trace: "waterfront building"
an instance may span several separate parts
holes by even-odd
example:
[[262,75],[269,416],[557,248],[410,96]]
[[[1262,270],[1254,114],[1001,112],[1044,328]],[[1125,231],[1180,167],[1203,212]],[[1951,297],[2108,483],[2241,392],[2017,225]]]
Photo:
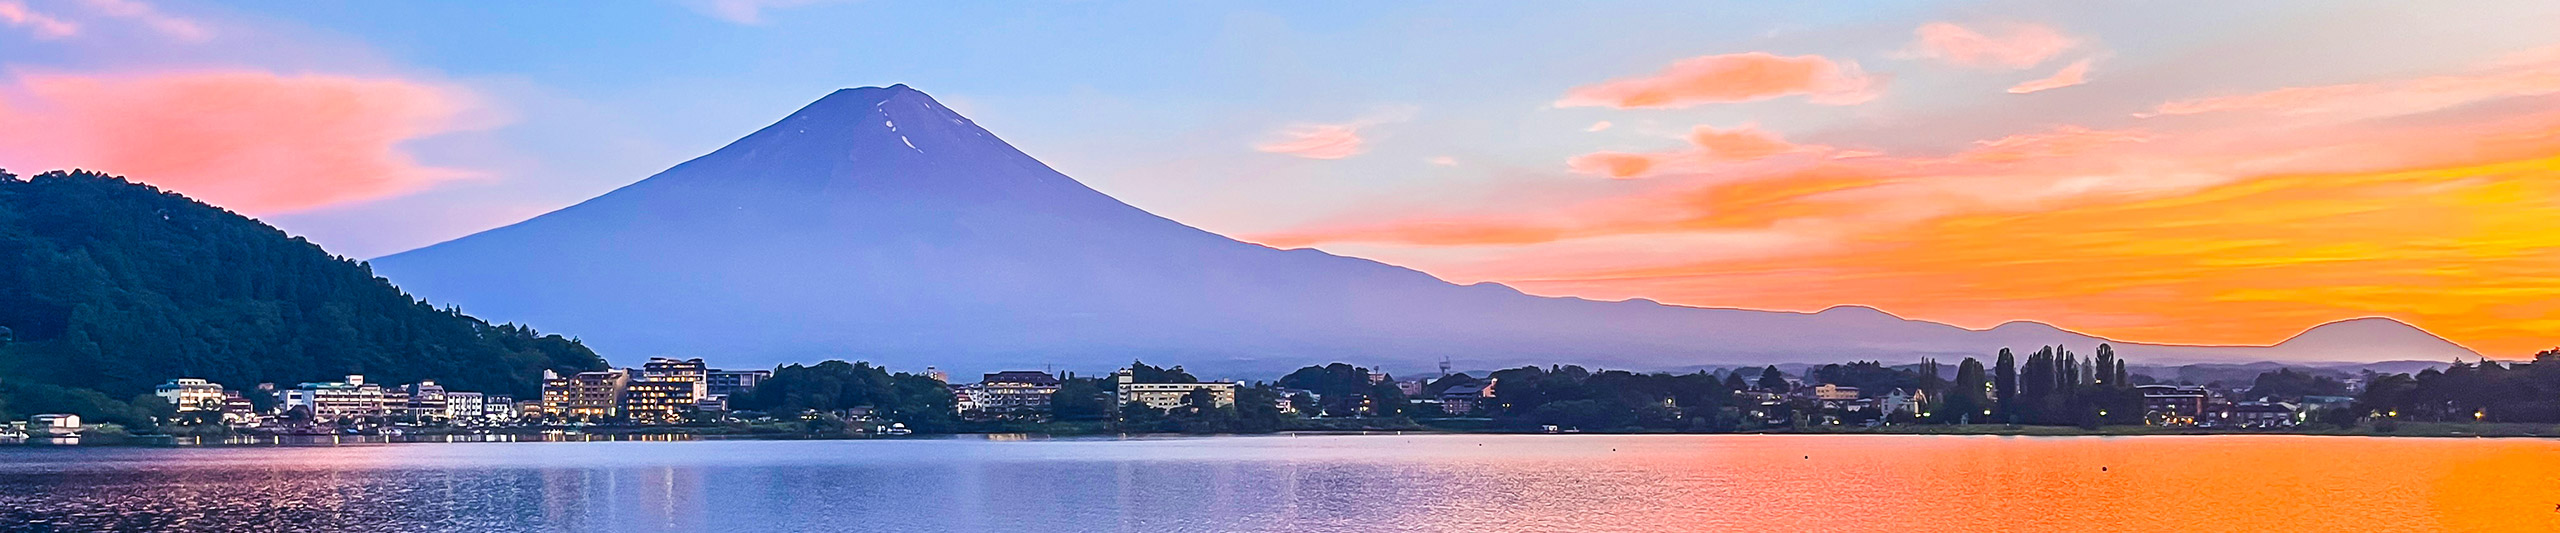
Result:
[[2278,402],[2249,401],[2235,404],[2217,414],[2215,425],[2223,427],[2256,428],[2292,428],[2300,421],[2300,411],[2296,405]]
[[1856,387],[1841,386],[1834,384],[1825,383],[1812,388],[1813,399],[1818,401],[1835,402],[1841,402],[1855,400],[1861,397],[1861,391]]
[[984,374],[980,383],[955,387],[955,404],[963,416],[975,419],[1018,418],[1039,418],[1047,416],[1051,411],[1051,397],[1059,390],[1060,380],[1044,371],[1004,371]]
[[82,420],[77,414],[38,414],[31,417],[27,431],[30,435],[45,436],[70,436],[77,435],[84,427]]
[[725,395],[713,395],[709,389],[709,377],[711,371],[700,358],[681,360],[669,358],[653,358],[642,367],[642,378],[651,381],[684,383],[690,385],[685,397],[692,405],[682,406],[681,411],[716,411],[725,410]]
[[643,379],[653,381],[686,383],[691,388],[690,395],[697,398],[709,395],[708,384],[709,369],[700,358],[680,360],[660,357],[651,359],[643,365],[641,375]]
[[2213,395],[2211,391],[2203,387],[2170,385],[2144,385],[2135,387],[2143,396],[2144,400],[2146,425],[2191,426],[2196,425],[2203,419]]
[[1489,378],[1484,380],[1453,386],[1443,391],[1438,398],[1444,413],[1454,416],[1461,416],[1474,414],[1490,405],[1497,395],[1498,379]]
[[225,424],[237,427],[252,427],[258,425],[260,420],[254,403],[248,398],[235,391],[225,390],[222,408],[222,418]]
[[513,422],[520,418],[521,408],[511,395],[487,394],[482,397],[483,417],[487,422],[502,424]]
[[455,391],[444,393],[442,417],[446,421],[460,423],[477,423],[485,420],[486,398],[483,393]]
[[1232,382],[1178,383],[1136,383],[1131,370],[1124,368],[1114,373],[1117,384],[1115,404],[1136,402],[1158,409],[1173,409],[1187,406],[1189,395],[1195,391],[1205,391],[1211,395],[1214,406],[1224,407],[1233,405],[1237,385]]
[[293,389],[284,389],[280,403],[286,410],[303,409],[316,421],[334,421],[355,417],[378,417],[388,415],[385,400],[385,390],[378,384],[366,383],[363,375],[348,375],[342,382],[306,382]]
[[725,397],[747,393],[763,381],[770,378],[772,373],[770,370],[711,370],[706,374],[707,394]]
[[202,410],[219,410],[223,408],[225,397],[223,387],[203,379],[191,378],[177,378],[157,387],[155,394],[175,408],[177,412],[188,412]]
[[394,420],[402,420],[413,421],[417,419],[419,413],[416,407],[409,402],[410,393],[405,387],[385,388],[382,393],[384,414]]
[[1891,416],[1898,412],[1909,412],[1916,416],[1922,412],[1922,408],[1928,400],[1926,393],[1918,390],[1908,391],[1898,387],[1876,402],[1881,416]]
[[407,418],[414,420],[440,419],[449,421],[454,419],[449,414],[449,392],[432,380],[423,380],[405,387],[406,398]]
[[629,381],[625,387],[621,407],[631,422],[649,424],[671,424],[684,422],[690,414],[696,411],[697,400],[693,392],[699,388],[700,382],[647,379]]
[[592,420],[610,418],[621,414],[625,393],[632,380],[632,373],[626,369],[610,369],[602,371],[583,372],[569,376],[560,376],[546,369],[541,402],[542,417],[558,420]]

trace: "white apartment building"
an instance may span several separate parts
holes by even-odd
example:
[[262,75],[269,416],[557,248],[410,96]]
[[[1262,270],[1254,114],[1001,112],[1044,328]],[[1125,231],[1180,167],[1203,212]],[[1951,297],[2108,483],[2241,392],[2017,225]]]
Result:
[[282,391],[282,404],[284,409],[306,408],[316,420],[330,420],[360,416],[383,416],[387,414],[384,390],[379,384],[365,383],[363,375],[348,375],[343,382],[314,382],[302,383],[296,388]]
[[476,392],[445,392],[443,395],[444,411],[441,415],[447,420],[455,422],[478,422],[486,419],[486,398],[484,394]]
[[1193,391],[1206,390],[1212,395],[1215,405],[1221,407],[1230,406],[1234,404],[1237,383],[1231,382],[1177,383],[1136,383],[1130,370],[1122,369],[1114,374],[1117,384],[1116,401],[1121,404],[1136,401],[1157,409],[1173,409],[1187,406],[1189,396]]
[[222,411],[227,400],[223,387],[203,379],[189,378],[178,378],[158,387],[154,393],[164,400],[175,407],[177,412],[185,412],[201,410]]

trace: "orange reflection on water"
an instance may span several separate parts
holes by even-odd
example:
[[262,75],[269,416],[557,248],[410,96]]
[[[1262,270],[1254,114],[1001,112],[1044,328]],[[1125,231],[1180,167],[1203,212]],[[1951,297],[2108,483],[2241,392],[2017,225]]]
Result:
[[[2560,531],[2560,444],[2542,440],[2390,439],[2277,436],[2030,438],[1910,436],[1736,436],[1732,437],[1642,437],[1485,440],[1487,463],[1463,460],[1441,466],[1467,470],[1415,519],[1428,526],[1397,529],[1440,531],[2178,531]],[[1495,458],[1503,447],[1558,447],[1520,459]]]

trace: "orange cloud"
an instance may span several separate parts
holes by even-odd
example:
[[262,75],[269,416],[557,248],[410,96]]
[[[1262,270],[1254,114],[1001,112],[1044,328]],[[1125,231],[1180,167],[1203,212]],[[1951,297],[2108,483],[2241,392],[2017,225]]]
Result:
[[2079,44],[2079,40],[2047,26],[2035,24],[2016,24],[2000,26],[1996,35],[1990,35],[1952,23],[1934,21],[1915,30],[1916,39],[1907,53],[1911,55],[1938,59],[1954,65],[1978,68],[2025,69],[2036,65]]
[[1633,297],[1756,308],[1814,310],[1845,302],[1875,305],[1903,315],[1984,328],[2021,317],[2047,320],[2105,336],[2163,342],[2269,344],[2311,324],[2363,315],[2396,317],[2489,353],[2511,356],[2549,347],[2560,326],[2560,232],[2547,231],[2548,220],[2560,219],[2560,157],[2377,173],[2276,176],[2237,182],[2175,197],[2078,205],[2049,211],[1956,216],[1861,237],[1835,252],[1776,260],[1722,261],[1620,271],[1570,278],[1512,282],[1531,292],[1613,298]]
[[97,76],[56,74],[21,74],[0,95],[0,124],[0,163],[21,171],[78,167],[121,174],[249,214],[284,212],[400,194],[468,175],[463,171],[423,166],[398,147],[403,142],[475,126],[464,121],[477,104],[463,90],[398,79],[372,79],[317,75],[285,76],[251,70]]
[[1329,160],[1345,158],[1365,152],[1365,141],[1359,134],[1359,125],[1355,124],[1300,125],[1282,133],[1284,139],[1257,145],[1256,149],[1263,152],[1284,154],[1313,159]]
[[1666,152],[1640,153],[1605,151],[1577,156],[1568,160],[1568,167],[1578,173],[1624,179],[1678,172],[1701,172],[1717,164],[1757,160],[1783,154],[1821,149],[1793,144],[1752,126],[1748,125],[1730,130],[1720,130],[1707,126],[1696,126],[1688,138],[1693,149]]
[[[2373,315],[2396,317],[2492,354],[2516,354],[2560,338],[2560,234],[2541,227],[2560,216],[2560,109],[2548,106],[2557,97],[2515,82],[2461,96],[2495,113],[2439,105],[2437,82],[2381,81],[2337,92],[2368,101],[2409,102],[2408,88],[2428,105],[2383,106],[2392,116],[2359,109],[2303,113],[2274,112],[2230,121],[2164,121],[2139,130],[2062,125],[1990,139],[1944,155],[1883,154],[1798,146],[1815,157],[1765,156],[1742,163],[1716,161],[1711,145],[1732,138],[1751,155],[1752,137],[1705,129],[1682,152],[1590,154],[1574,162],[1576,171],[1649,180],[1589,182],[1612,190],[1547,208],[1496,214],[1399,214],[1368,221],[1339,221],[1284,234],[1294,246],[1357,242],[1364,254],[1460,280],[1505,282],[1539,294],[1658,300],[1683,304],[1813,311],[1841,304],[1872,304],[1908,316],[1982,328],[2017,319],[2045,320],[2092,333],[2152,342],[2272,343],[2315,323]],[[2515,71],[2483,70],[2466,78],[2531,79]],[[2283,106],[2239,106],[2228,110],[2286,110]]]
[[77,25],[41,12],[34,11],[22,2],[15,0],[0,0],[0,22],[4,22],[13,27],[28,28],[37,39],[54,39],[76,35],[80,29]]
[[1836,105],[1860,104],[1876,97],[1884,80],[1864,73],[1854,62],[1836,61],[1817,55],[1785,57],[1762,52],[1702,56],[1681,60],[1650,76],[1619,79],[1571,89],[1564,98],[1554,103],[1557,107],[1680,108],[1703,104],[1757,101],[1793,95],[1804,95],[1813,103]]
[[2083,59],[2064,67],[2049,77],[2023,82],[2008,89],[2007,92],[2014,94],[2024,94],[2085,84],[2088,71],[2091,66],[2091,60]]

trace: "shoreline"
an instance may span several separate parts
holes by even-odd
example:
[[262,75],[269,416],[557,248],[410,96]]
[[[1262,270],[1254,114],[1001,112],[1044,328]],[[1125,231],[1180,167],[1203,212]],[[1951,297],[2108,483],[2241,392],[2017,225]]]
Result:
[[[1263,436],[1469,435],[1654,436],[1770,435],[1775,436],[1987,436],[2010,437],[2144,437],[2295,436],[2387,438],[2461,438],[2560,439],[2560,425],[2509,423],[2420,423],[2404,423],[2391,432],[2368,427],[2313,429],[2229,429],[2139,426],[2107,426],[2095,430],[2066,426],[2009,426],[2003,425],[1852,427],[1791,429],[1706,433],[1674,432],[1544,432],[1438,428],[1420,424],[1389,428],[1322,428],[1264,433],[1122,433],[1100,432],[968,432],[903,435],[825,435],[782,433],[722,433],[671,431],[547,432],[458,433],[392,436],[372,435],[287,435],[219,437],[133,436],[125,442],[61,444],[30,441],[0,444],[0,448],[80,448],[326,447],[405,444],[537,443],[542,442],[676,442],[758,440],[933,440],[937,439],[1038,440],[1096,439],[1101,440]],[[248,442],[229,441],[241,437]]]

